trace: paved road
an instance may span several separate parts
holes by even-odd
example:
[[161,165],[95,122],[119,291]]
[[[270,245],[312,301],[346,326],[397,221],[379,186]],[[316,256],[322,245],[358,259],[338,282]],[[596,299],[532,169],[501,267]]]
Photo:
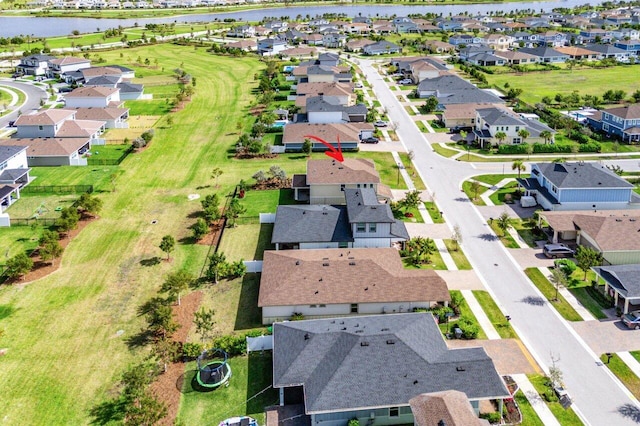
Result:
[[10,87],[22,90],[26,95],[26,99],[25,104],[20,107],[16,106],[14,111],[0,118],[0,129],[5,127],[10,121],[15,120],[18,116],[18,111],[20,111],[24,114],[29,114],[39,109],[40,107],[40,99],[47,96],[46,90],[30,84],[17,82],[9,79],[0,79],[0,85]]
[[371,61],[361,60],[361,67],[381,103],[386,106],[390,119],[398,125],[397,133],[407,148],[414,151],[416,167],[428,187],[436,195],[436,199],[450,226],[458,224],[462,232],[466,253],[480,277],[512,318],[512,323],[528,348],[539,363],[545,368],[551,364],[551,356],[560,360],[556,363],[564,373],[564,381],[574,400],[576,410],[588,425],[638,425],[633,419],[640,419],[640,405],[616,380],[607,368],[599,365],[597,357],[571,327],[555,311],[528,280],[519,266],[495,237],[479,213],[460,190],[461,182],[469,176],[502,168],[502,164],[480,164],[474,165],[444,158],[434,153],[425,137],[417,128],[373,67]]

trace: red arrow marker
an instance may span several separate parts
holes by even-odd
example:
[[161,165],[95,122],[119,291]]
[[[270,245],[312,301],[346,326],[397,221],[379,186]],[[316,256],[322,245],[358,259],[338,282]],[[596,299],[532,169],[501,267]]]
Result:
[[338,146],[337,150],[328,142],[316,136],[310,135],[306,135],[303,137],[307,138],[312,139],[323,144],[328,147],[329,150],[324,152],[327,156],[331,157],[340,162],[344,162],[344,158],[341,149],[339,134],[337,137]]

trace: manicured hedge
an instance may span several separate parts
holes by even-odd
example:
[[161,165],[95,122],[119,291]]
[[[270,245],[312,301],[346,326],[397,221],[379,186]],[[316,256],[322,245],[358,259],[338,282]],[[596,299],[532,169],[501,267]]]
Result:
[[[571,149],[572,145],[562,144],[537,144],[533,144],[533,153],[572,153]],[[520,144],[516,145],[499,145],[498,150],[498,154],[526,154],[526,144]],[[579,144],[579,152],[585,153],[594,152],[601,152],[601,144],[594,142],[590,143]]]

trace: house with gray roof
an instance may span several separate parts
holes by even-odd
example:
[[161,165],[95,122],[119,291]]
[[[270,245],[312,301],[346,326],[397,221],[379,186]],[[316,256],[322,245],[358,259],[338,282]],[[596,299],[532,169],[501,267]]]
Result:
[[403,222],[394,218],[389,205],[380,202],[374,188],[344,188],[346,206],[317,204],[305,205],[280,205],[277,210],[272,237],[276,250],[287,249],[347,248],[362,247],[390,247],[396,244],[400,246],[410,238]]
[[392,54],[399,53],[403,50],[401,47],[393,43],[383,40],[369,45],[367,45],[362,48],[362,52],[367,55],[373,55]]
[[335,102],[334,97],[315,96],[306,98],[305,112],[309,123],[332,123],[365,122],[368,110],[365,104],[345,105]]
[[[523,118],[505,108],[495,107],[481,108],[476,110],[475,126],[473,130],[474,135],[474,139],[481,147],[503,144],[540,143],[544,143],[553,142],[555,131],[545,124],[534,118]],[[529,135],[524,141],[520,132],[525,129]],[[500,133],[506,137],[502,140],[495,137]],[[547,139],[543,138],[547,135]]]
[[550,47],[539,46],[541,47],[529,48],[523,48],[519,49],[519,52],[526,53],[537,57],[539,63],[549,63],[564,62],[570,59],[569,55],[560,52]]
[[633,104],[602,110],[600,114],[595,114],[586,118],[589,125],[596,130],[601,131],[609,135],[614,135],[620,138],[624,142],[631,144],[635,144],[640,143],[640,103]]
[[595,272],[597,279],[600,283],[604,282],[604,286],[605,294],[614,298],[615,306],[621,308],[623,314],[627,314],[630,311],[640,309],[640,264],[630,264],[626,265],[616,265],[592,267],[591,269]]
[[450,390],[465,392],[477,414],[481,401],[498,400],[500,408],[502,400],[511,396],[484,347],[448,349],[431,313],[405,313],[403,314],[365,316],[275,323],[273,327],[273,385],[280,390],[280,404],[304,403],[305,413],[311,417],[311,423],[318,426],[344,424],[355,418],[363,424],[371,421],[381,425],[413,424],[414,420],[409,401],[420,394]]
[[434,95],[438,100],[440,106],[445,106],[449,104],[481,103],[503,104],[504,101],[490,92],[482,90],[471,83],[455,75],[447,74],[435,78],[425,79],[418,84],[417,93],[420,98],[428,98]]
[[535,197],[539,205],[546,210],[611,210],[640,208],[640,200],[633,190],[634,186],[608,169],[603,165],[593,162],[582,162],[550,163],[532,163],[530,177],[517,179],[519,183],[525,190],[525,195]]
[[584,49],[597,53],[597,59],[615,59],[618,61],[623,61],[628,60],[629,56],[629,52],[625,50],[621,49],[610,44],[591,44],[584,46]]
[[42,54],[37,54],[33,55],[26,56],[20,59],[20,63],[16,67],[16,72],[22,73],[26,75],[41,76],[46,74],[48,69],[48,64],[50,60],[56,59],[56,57]]
[[30,170],[28,166],[26,152],[28,146],[0,146],[0,213],[2,213],[14,202],[20,198],[20,189],[28,184],[31,180],[29,173]]

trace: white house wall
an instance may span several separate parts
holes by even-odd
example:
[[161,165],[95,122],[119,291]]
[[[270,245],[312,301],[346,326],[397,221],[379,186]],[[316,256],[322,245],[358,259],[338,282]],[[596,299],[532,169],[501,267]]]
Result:
[[336,111],[332,112],[308,112],[308,123],[339,123],[343,122],[342,117],[342,111]]
[[365,410],[338,412],[334,413],[314,414],[311,415],[311,424],[314,426],[344,426],[350,419],[357,418],[362,425],[368,424],[369,420],[373,418],[373,424],[377,426],[397,425],[408,424],[413,424],[414,420],[412,412],[409,406],[399,407],[399,416],[389,417],[389,408],[371,409]]
[[314,242],[312,243],[300,243],[299,245],[299,249],[318,249],[335,248],[339,248],[339,246],[338,242]]
[[7,161],[7,165],[6,169],[23,169],[28,167],[27,157],[26,154],[26,150],[23,151],[12,157]]
[[65,98],[66,106],[68,108],[104,108],[108,106],[109,100],[102,98],[91,98],[73,97],[71,98]]
[[[640,205],[636,204],[631,204],[628,202],[562,202],[564,203],[553,205],[552,209],[557,211],[580,210],[594,210],[594,204],[596,205],[595,210],[612,210],[631,209],[635,209],[640,208]],[[543,208],[547,208],[544,205]],[[539,199],[542,197],[538,197]]]
[[[35,125],[28,125],[22,126],[22,125],[17,127],[17,131],[15,137],[22,138],[36,138],[55,137],[55,129],[53,125],[45,125],[41,126]],[[42,130],[39,129],[42,128]]]
[[391,247],[392,242],[390,238],[359,238],[354,238],[353,248],[376,248],[383,247],[381,248]]

